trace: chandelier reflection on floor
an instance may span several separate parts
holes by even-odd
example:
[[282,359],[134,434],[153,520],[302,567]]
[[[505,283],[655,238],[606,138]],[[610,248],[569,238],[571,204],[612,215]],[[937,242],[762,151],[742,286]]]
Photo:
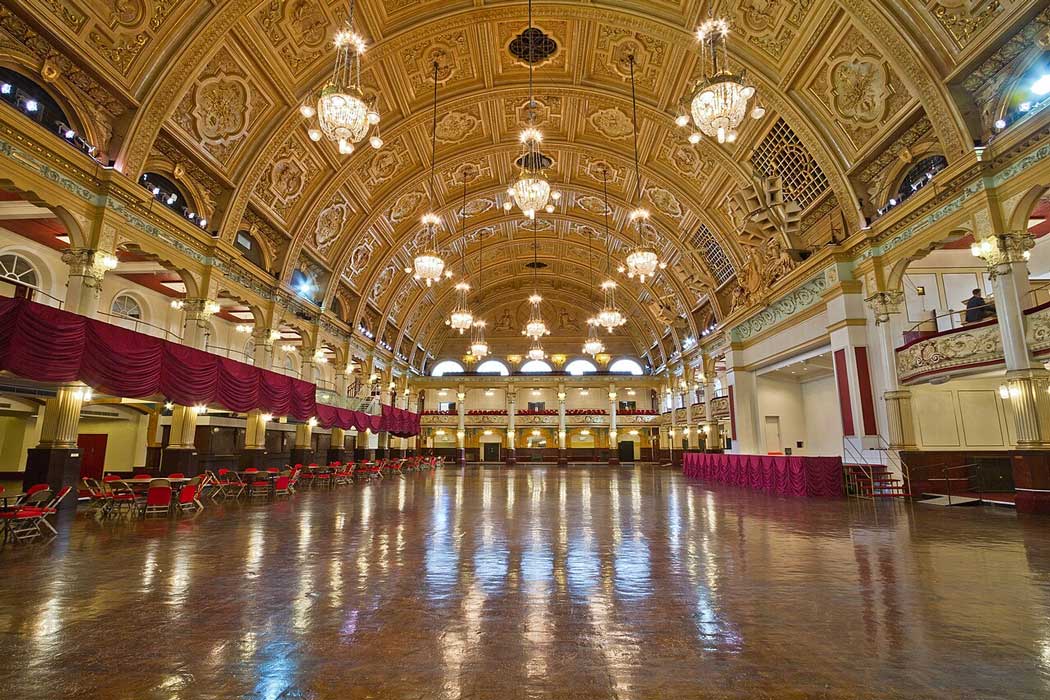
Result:
[[[688,126],[691,119],[699,133],[695,132],[688,139],[692,144],[700,141],[700,133],[717,139],[718,143],[733,143],[737,138],[737,130],[748,113],[748,103],[756,91],[754,87],[746,83],[744,73],[734,74],[729,69],[727,42],[729,27],[728,21],[724,19],[710,19],[703,23],[696,33],[701,46],[701,77],[694,86],[688,105],[683,104],[675,123],[682,128]],[[755,104],[750,113],[751,118],[760,119],[765,115],[765,109],[759,105],[756,98]]]
[[375,106],[375,99],[366,100],[361,87],[360,57],[366,50],[364,39],[354,30],[354,16],[355,2],[351,0],[346,27],[335,34],[336,61],[331,79],[325,84],[315,102],[308,102],[300,106],[300,112],[305,119],[317,118],[317,125],[308,129],[309,138],[316,142],[325,137],[336,143],[341,154],[348,155],[354,151],[354,145],[363,140],[373,126],[377,127],[370,140],[370,145],[377,150],[383,145],[378,128],[380,116]]

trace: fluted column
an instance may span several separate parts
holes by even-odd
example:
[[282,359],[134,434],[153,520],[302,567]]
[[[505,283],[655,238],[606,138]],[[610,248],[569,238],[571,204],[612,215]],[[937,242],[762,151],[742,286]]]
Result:
[[317,423],[316,418],[311,418],[307,421],[296,425],[294,446],[290,455],[290,462],[293,464],[308,464],[313,462],[315,458],[313,449],[312,436],[312,432]]
[[559,384],[557,396],[558,400],[558,444],[559,450],[557,464],[562,467],[567,466],[568,462],[567,455],[567,433],[566,410],[566,393],[564,384]]
[[703,390],[704,396],[704,422],[705,442],[707,449],[720,449],[722,445],[719,425],[714,414],[714,410],[713,401],[715,397],[715,387],[713,378],[709,378],[705,381]]
[[689,399],[688,392],[682,394],[685,411],[685,433],[688,449],[692,450],[696,448],[693,420],[692,403]]
[[995,306],[1007,370],[1006,375],[1007,394],[1014,418],[1018,448],[1027,449],[1050,447],[1050,394],[1047,389],[1050,384],[1050,373],[1031,357],[1026,340],[1025,299],[1029,291],[1026,254],[1034,245],[1033,236],[1026,231],[1013,231],[980,241],[973,247],[987,263],[995,292]]
[[208,341],[209,326],[208,321],[211,316],[219,310],[218,304],[210,299],[198,298],[187,298],[175,303],[183,312],[184,316],[182,345],[204,350]]
[[[47,483],[55,492],[66,486],[74,488],[79,484],[81,465],[80,451],[77,446],[80,414],[83,405],[91,399],[91,389],[78,382],[57,387],[55,396],[47,399],[37,418],[40,423],[40,440],[38,446],[28,449],[26,467],[23,477],[23,489],[39,483]],[[64,509],[76,510],[76,498],[67,498],[62,505]]]
[[506,388],[507,410],[507,450],[506,465],[514,465],[516,462],[516,449],[515,444],[516,436],[515,432],[516,420],[516,391],[513,384],[508,383]]
[[69,267],[66,295],[64,305],[66,310],[88,317],[95,317],[99,309],[102,285],[106,272],[115,268],[117,263],[116,257],[109,253],[87,249],[72,249],[62,254],[62,259]]
[[610,384],[608,397],[610,402],[609,415],[609,449],[608,464],[611,466],[618,466],[620,462],[618,454],[617,410],[617,394],[615,384]]

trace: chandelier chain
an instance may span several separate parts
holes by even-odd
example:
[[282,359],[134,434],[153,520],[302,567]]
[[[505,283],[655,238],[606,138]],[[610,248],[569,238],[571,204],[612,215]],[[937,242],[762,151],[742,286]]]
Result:
[[641,199],[641,187],[639,161],[638,136],[638,122],[636,92],[634,68],[635,66],[635,58],[633,53],[628,56],[630,72],[632,103],[633,140],[634,158],[634,163],[636,179],[635,196],[636,204],[640,203]]

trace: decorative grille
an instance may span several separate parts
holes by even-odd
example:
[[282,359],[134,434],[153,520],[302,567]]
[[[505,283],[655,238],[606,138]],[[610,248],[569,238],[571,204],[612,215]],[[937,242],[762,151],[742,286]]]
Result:
[[720,246],[712,233],[705,225],[701,224],[692,237],[691,243],[694,248],[700,251],[702,257],[711,272],[721,285],[729,280],[735,273],[733,265]]
[[754,169],[767,177],[777,176],[782,179],[785,196],[805,209],[828,188],[827,178],[801,141],[786,122],[780,117],[753,153],[751,159]]

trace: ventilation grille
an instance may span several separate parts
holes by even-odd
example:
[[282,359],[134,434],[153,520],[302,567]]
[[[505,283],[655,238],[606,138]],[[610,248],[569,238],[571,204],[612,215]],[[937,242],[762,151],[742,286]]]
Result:
[[546,61],[557,52],[558,46],[555,40],[540,29],[534,27],[526,29],[512,40],[507,48],[511,55],[523,63],[537,65]]
[[733,265],[720,246],[712,233],[705,225],[701,224],[693,236],[691,242],[692,246],[700,252],[704,261],[715,278],[722,284],[729,280],[735,273]]
[[787,198],[797,203],[802,209],[806,208],[828,188],[827,178],[795,133],[781,117],[755,150],[751,159],[752,164],[757,171],[768,177],[778,177],[782,179],[785,194]]

